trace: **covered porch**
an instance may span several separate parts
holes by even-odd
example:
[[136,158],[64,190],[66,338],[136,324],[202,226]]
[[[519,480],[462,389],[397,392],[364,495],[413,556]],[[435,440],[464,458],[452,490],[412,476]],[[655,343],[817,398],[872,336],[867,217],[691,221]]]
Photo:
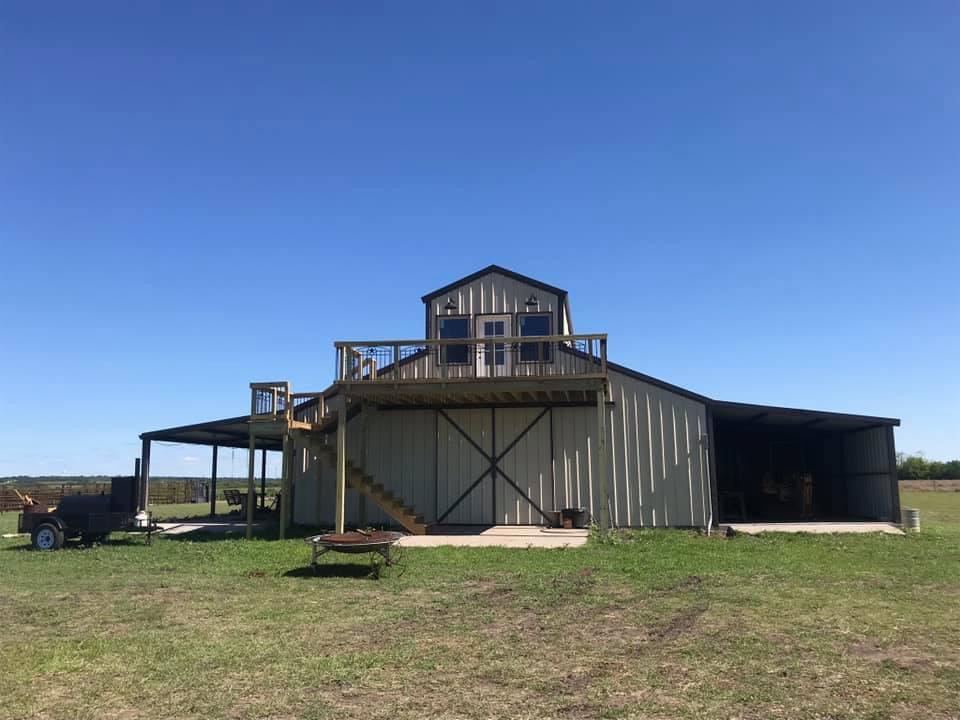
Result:
[[252,498],[249,493],[242,495],[243,504],[239,508],[245,519],[247,508],[265,511],[270,504],[267,489],[268,452],[282,452],[282,442],[276,437],[262,436],[257,438],[251,448],[249,428],[249,416],[243,415],[141,433],[141,455],[139,467],[141,510],[146,510],[149,504],[151,476],[151,459],[154,443],[171,443],[210,448],[209,483],[209,515],[211,519],[217,517],[218,485],[224,480],[220,473],[220,451],[225,448],[246,450],[252,454],[248,461],[259,473],[259,489],[255,486]]

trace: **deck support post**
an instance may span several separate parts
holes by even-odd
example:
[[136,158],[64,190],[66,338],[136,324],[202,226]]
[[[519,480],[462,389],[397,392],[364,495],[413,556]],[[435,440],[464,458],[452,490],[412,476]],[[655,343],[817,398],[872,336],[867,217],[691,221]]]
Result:
[[283,540],[286,536],[286,531],[292,518],[292,484],[291,479],[295,444],[293,436],[288,432],[283,436],[282,453],[281,495],[280,506],[279,539]]
[[345,529],[345,506],[347,447],[347,408],[345,395],[341,392],[337,398],[337,413],[338,417],[337,424],[336,449],[336,494],[335,517],[335,532],[343,533]]
[[267,451],[265,447],[261,452],[261,486],[260,507],[261,511],[265,509],[266,476],[267,460]]
[[216,445],[212,445],[211,477],[209,497],[210,503],[210,518],[215,516],[216,507],[217,485],[218,459],[219,447]]
[[256,435],[251,431],[249,439],[248,462],[248,478],[247,491],[246,514],[246,539],[252,539],[253,524],[255,504],[255,471],[256,449]]
[[599,520],[601,533],[604,534],[609,530],[610,522],[607,473],[608,469],[607,450],[607,437],[605,398],[605,390],[599,390],[597,394],[598,426],[597,446],[598,456],[598,470],[600,509]]
[[140,511],[146,511],[149,504],[150,463],[151,441],[148,439],[142,439],[142,446],[140,472]]
[[[359,444],[359,460],[364,468],[368,467],[366,452],[369,405],[368,401],[362,401],[360,414],[358,419],[360,427]],[[365,494],[360,492],[357,498],[358,503],[357,507],[358,523],[358,527],[365,527],[367,523],[367,499]]]

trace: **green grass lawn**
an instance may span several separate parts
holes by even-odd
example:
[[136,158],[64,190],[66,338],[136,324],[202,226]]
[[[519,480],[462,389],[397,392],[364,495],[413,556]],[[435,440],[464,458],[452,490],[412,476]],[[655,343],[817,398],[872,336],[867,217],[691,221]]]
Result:
[[[0,718],[401,718],[572,717],[734,718],[957,718],[960,710],[960,493],[903,492],[903,504],[921,508],[923,532],[909,536],[771,536],[710,539],[682,531],[647,531],[618,535],[620,541],[570,550],[428,549],[404,551],[403,572],[391,568],[375,578],[366,559],[328,555],[320,578],[307,571],[309,551],[300,540],[158,539],[148,548],[136,537],[101,546],[43,553],[27,550],[23,539],[0,540],[0,610],[6,621],[0,647]],[[0,528],[10,528],[10,514],[0,516]]]

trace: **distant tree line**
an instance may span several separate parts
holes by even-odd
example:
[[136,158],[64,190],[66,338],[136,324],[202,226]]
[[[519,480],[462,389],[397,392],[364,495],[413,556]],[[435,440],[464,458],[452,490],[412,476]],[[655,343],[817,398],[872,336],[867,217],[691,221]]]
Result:
[[922,453],[913,454],[897,453],[898,478],[902,480],[918,480],[929,479],[933,480],[952,479],[960,479],[960,460],[940,461],[927,460]]

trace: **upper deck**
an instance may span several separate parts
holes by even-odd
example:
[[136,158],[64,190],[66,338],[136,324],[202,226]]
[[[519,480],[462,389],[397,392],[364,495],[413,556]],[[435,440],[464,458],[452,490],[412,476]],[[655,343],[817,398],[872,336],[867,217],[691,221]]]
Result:
[[595,392],[605,386],[607,374],[607,334],[584,334],[580,335],[502,336],[483,338],[436,338],[412,340],[336,341],[336,385],[346,392],[386,404],[412,404],[432,402],[520,402],[557,401],[588,402]]

